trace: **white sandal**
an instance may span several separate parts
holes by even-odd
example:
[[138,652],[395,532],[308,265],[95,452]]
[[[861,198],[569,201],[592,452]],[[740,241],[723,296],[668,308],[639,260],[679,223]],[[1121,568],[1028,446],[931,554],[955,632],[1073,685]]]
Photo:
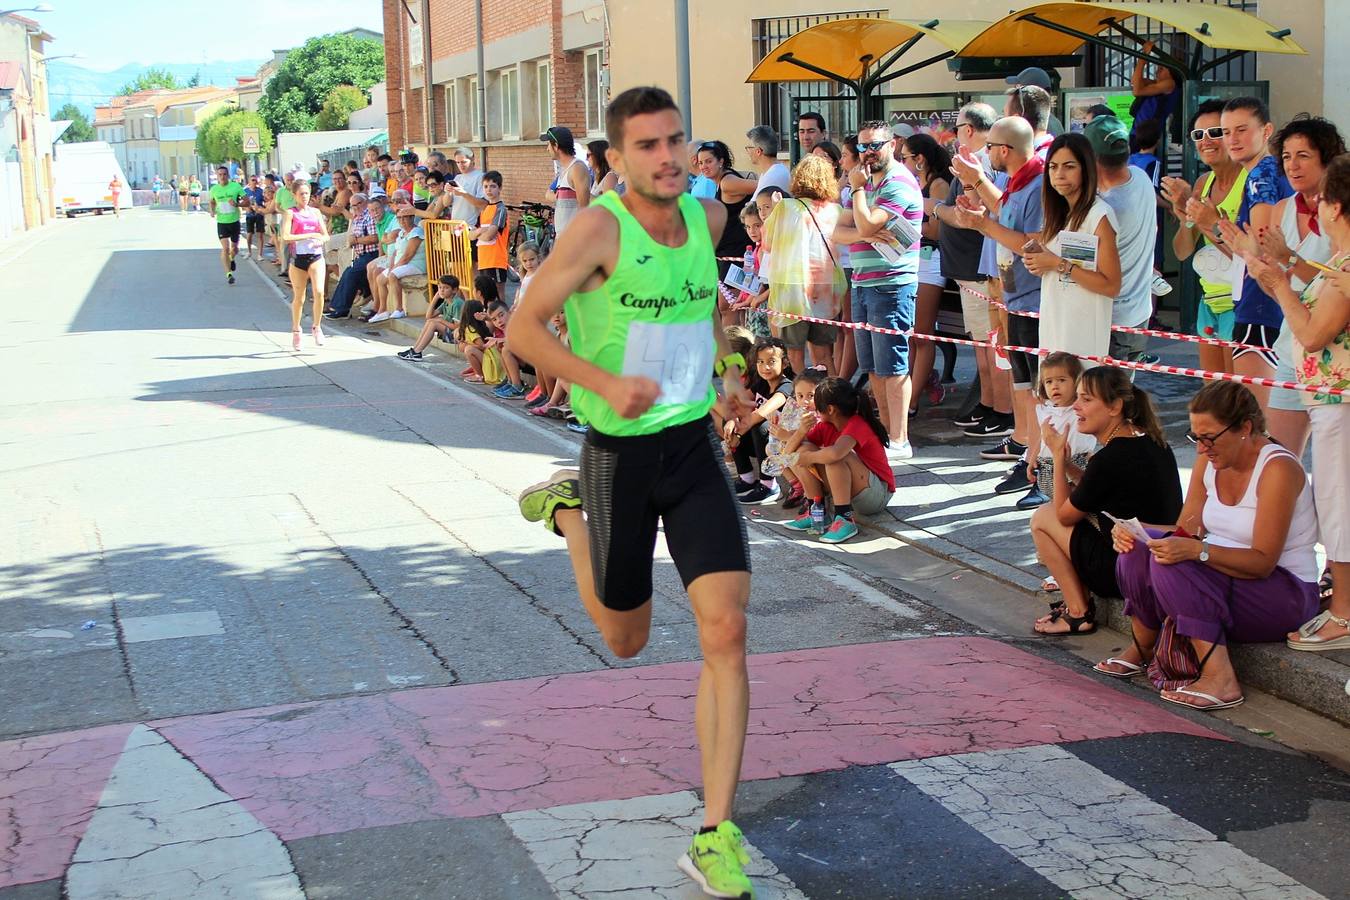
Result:
[[1301,640],[1286,639],[1287,646],[1293,650],[1310,651],[1327,651],[1345,649],[1350,649],[1350,634],[1328,639],[1319,637],[1315,634],[1328,623],[1333,623],[1350,631],[1350,619],[1339,617],[1327,610],[1322,612],[1298,629]]
[[1179,694],[1208,701],[1206,705],[1197,705],[1181,700],[1165,696],[1160,692],[1160,698],[1166,702],[1200,711],[1213,711],[1235,707],[1245,702],[1245,696],[1240,696],[1232,701],[1223,701],[1214,695],[1182,687],[1174,689],[1170,693]]
[[[1093,667],[1094,671],[1114,678],[1127,679],[1135,677],[1144,671],[1145,666],[1116,658],[1109,658],[1100,662]],[[1123,667],[1127,670],[1123,672],[1109,670],[1103,667],[1109,665],[1114,665]]]

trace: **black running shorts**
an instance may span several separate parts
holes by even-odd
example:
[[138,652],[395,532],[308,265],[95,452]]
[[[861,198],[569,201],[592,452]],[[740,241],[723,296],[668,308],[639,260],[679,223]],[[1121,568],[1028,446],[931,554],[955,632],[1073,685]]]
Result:
[[324,257],[320,254],[296,253],[291,260],[291,266],[306,272],[315,264],[321,261]]
[[218,240],[229,240],[238,244],[241,233],[241,223],[238,221],[230,223],[217,223]]
[[263,214],[259,213],[249,213],[246,217],[246,232],[249,234],[263,234],[265,226],[265,219]]
[[650,435],[619,437],[589,431],[581,453],[580,484],[588,526],[596,591],[605,607],[623,612],[640,607],[652,598],[652,571],[658,523],[664,524],[667,545],[685,588],[702,575],[719,572],[750,572],[750,561],[745,523],[734,497],[711,421],[707,417]]

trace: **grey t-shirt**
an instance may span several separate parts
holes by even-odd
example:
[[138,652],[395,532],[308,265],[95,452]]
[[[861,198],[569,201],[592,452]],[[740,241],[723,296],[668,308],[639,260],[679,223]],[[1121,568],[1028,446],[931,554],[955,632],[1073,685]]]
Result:
[[1114,211],[1117,222],[1117,244],[1122,276],[1122,288],[1113,305],[1112,324],[1135,328],[1147,322],[1152,312],[1151,288],[1157,229],[1157,210],[1153,185],[1149,177],[1143,170],[1129,166],[1130,181],[1112,189],[1100,191],[1100,195]]
[[[465,221],[476,227],[479,220],[479,208],[463,197],[456,195],[451,204],[451,219]],[[454,176],[457,185],[460,189],[477,198],[483,199],[482,183],[484,174],[482,170],[475,169],[465,173],[458,173]]]

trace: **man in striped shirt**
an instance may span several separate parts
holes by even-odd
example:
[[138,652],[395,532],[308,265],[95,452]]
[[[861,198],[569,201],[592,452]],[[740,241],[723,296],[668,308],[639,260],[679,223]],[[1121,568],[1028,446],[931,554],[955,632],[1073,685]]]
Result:
[[[846,211],[833,235],[835,242],[849,244],[853,270],[852,320],[904,331],[914,325],[923,202],[921,190],[913,174],[895,158],[895,135],[886,121],[864,122],[858,134],[859,166],[849,172],[851,218]],[[909,343],[907,338],[867,331],[855,331],[859,371],[868,373],[882,421],[891,437],[887,455],[892,464],[913,457],[913,451],[908,438],[908,412],[912,388],[909,376]]]

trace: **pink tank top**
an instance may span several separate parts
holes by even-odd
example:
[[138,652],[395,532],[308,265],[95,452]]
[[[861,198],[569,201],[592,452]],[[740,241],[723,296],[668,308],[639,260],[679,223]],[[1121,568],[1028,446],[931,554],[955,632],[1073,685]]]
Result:
[[[304,209],[297,207],[292,207],[291,234],[296,235],[320,235],[321,212],[316,208],[311,206]],[[296,243],[295,252],[299,254],[321,255],[323,250],[322,241],[315,239],[305,239]]]

